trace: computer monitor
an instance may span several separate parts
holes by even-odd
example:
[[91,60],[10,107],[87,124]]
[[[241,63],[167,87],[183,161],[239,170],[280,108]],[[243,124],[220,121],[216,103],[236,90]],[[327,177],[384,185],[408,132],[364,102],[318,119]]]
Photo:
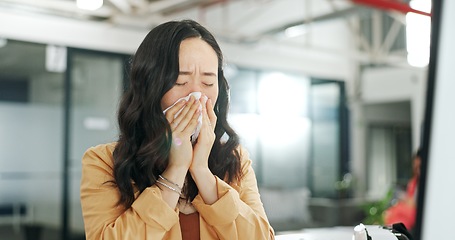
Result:
[[428,71],[427,100],[424,121],[424,127],[422,145],[422,155],[421,176],[417,204],[417,216],[414,237],[418,240],[454,239],[455,207],[455,25],[455,0],[433,0],[432,31],[430,53],[430,60]]

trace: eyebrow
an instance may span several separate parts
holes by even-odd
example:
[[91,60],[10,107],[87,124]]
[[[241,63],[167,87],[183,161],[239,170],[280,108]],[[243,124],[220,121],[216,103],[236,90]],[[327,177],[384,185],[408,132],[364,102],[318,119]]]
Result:
[[[206,76],[216,76],[218,75],[213,72],[203,72],[203,75]],[[188,71],[179,71],[179,75],[191,75],[192,72]]]

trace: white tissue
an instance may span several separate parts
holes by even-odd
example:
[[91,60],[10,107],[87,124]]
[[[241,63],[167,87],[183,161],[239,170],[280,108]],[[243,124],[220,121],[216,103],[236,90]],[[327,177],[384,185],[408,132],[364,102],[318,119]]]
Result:
[[[176,104],[181,101],[184,100],[188,101],[191,96],[194,96],[196,100],[200,99],[202,95],[202,93],[200,92],[192,92],[187,96],[179,99],[174,103],[163,111],[163,113],[164,113]],[[202,124],[202,112],[201,112],[198,118],[198,123],[196,127],[191,136],[191,142],[194,143],[198,137]],[[182,107],[174,116],[174,119],[178,116],[183,109]],[[199,108],[202,109],[202,105],[200,105]]]

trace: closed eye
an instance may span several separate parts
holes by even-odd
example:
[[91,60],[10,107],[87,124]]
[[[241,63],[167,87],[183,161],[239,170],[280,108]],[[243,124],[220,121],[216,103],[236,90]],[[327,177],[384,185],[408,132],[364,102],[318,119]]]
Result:
[[204,72],[203,75],[206,76],[215,77],[218,75],[216,73],[212,72]]
[[174,84],[177,86],[183,86],[187,84],[188,82],[179,83],[177,82]]

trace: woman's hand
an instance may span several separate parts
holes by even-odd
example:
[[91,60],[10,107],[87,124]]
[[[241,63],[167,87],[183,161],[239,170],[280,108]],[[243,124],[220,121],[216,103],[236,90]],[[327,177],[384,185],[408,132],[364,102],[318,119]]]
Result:
[[213,109],[213,105],[210,99],[207,99],[207,96],[201,96],[202,110],[202,124],[200,132],[196,143],[194,146],[193,160],[190,166],[190,171],[199,168],[208,168],[208,159],[216,136],[215,135],[214,131],[217,119],[217,117]]
[[206,204],[212,204],[217,201],[218,197],[216,185],[216,178],[210,170],[208,166],[208,159],[216,136],[215,135],[214,131],[217,118],[214,112],[212,101],[205,96],[202,100],[202,124],[199,136],[193,150],[193,159],[189,170],[198,188],[199,193]]
[[[186,172],[191,164],[193,156],[193,148],[190,139],[190,137],[197,125],[197,120],[201,111],[201,105],[199,100],[197,100],[192,96],[188,102],[182,101],[176,104],[166,112],[165,116],[169,123],[172,131],[172,144],[170,152],[168,168],[182,168]],[[175,114],[181,109],[182,109],[179,115],[174,119]]]
[[[184,101],[179,102],[165,112],[166,118],[170,124],[170,126],[172,133],[172,144],[171,146],[168,165],[166,169],[161,175],[168,179],[178,186],[183,186],[185,178],[192,160],[193,154],[193,149],[190,137],[197,124],[198,117],[201,113],[200,102],[193,97],[191,97],[188,102]],[[171,208],[176,208],[180,196],[181,195],[165,187],[159,186],[162,191],[162,197],[164,201],[168,203]],[[181,110],[177,117],[175,117],[176,113],[180,111]]]

